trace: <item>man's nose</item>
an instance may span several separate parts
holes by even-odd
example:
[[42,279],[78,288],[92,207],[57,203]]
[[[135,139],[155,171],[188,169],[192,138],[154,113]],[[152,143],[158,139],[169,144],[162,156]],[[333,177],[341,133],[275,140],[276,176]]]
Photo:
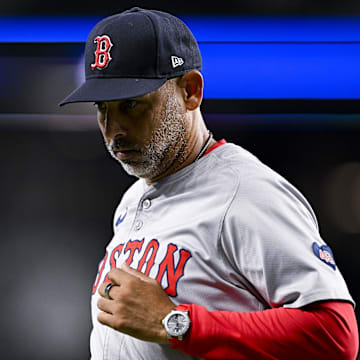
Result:
[[113,111],[109,108],[105,115],[104,128],[104,132],[105,136],[109,139],[114,139],[115,137],[122,136],[126,136],[127,134],[127,129],[125,121],[121,115],[117,112]]

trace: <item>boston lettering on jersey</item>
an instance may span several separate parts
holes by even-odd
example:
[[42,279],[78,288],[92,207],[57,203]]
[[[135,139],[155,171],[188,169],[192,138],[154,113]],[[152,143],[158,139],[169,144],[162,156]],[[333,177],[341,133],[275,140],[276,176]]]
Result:
[[[92,290],[92,294],[95,294],[103,274],[105,268],[114,269],[117,265],[117,261],[121,255],[127,256],[125,261],[128,265],[132,264],[136,253],[140,254],[140,259],[138,263],[137,270],[141,271],[148,276],[158,257],[159,243],[157,239],[153,239],[144,246],[144,238],[141,240],[131,240],[124,244],[119,244],[112,250],[110,255],[106,252],[105,257],[100,261],[96,278]],[[177,296],[177,286],[180,279],[184,274],[185,265],[192,255],[187,249],[178,249],[177,245],[170,243],[167,246],[166,254],[160,261],[156,261],[158,267],[155,279],[161,284],[164,277],[168,287],[164,289],[168,295],[173,297]],[[110,282],[107,273],[103,282]],[[175,265],[175,257],[179,258]]]

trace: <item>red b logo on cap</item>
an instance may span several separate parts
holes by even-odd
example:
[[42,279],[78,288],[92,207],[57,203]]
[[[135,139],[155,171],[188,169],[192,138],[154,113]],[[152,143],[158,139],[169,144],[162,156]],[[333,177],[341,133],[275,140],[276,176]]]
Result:
[[111,60],[110,52],[111,48],[113,45],[111,42],[110,37],[106,35],[101,35],[103,36],[98,36],[94,39],[94,43],[97,43],[97,45],[95,53],[95,63],[91,65],[92,70],[96,68],[100,70],[106,67]]

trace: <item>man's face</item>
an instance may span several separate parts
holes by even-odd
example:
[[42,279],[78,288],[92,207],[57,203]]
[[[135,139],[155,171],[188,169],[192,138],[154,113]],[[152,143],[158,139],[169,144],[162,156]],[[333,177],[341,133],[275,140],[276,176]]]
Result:
[[185,110],[179,105],[177,94],[175,80],[169,80],[159,89],[142,97],[117,101],[97,103],[98,109],[98,121],[106,144],[112,156],[119,161],[128,174],[149,179],[155,178],[163,173],[180,157],[187,158],[186,149],[187,135]]

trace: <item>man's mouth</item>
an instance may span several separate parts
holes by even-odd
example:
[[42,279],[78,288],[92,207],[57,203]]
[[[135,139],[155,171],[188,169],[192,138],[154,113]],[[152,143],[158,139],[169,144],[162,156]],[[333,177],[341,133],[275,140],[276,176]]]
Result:
[[129,144],[125,144],[126,141],[122,139],[114,139],[116,140],[111,140],[109,144],[108,143],[108,148],[118,160],[125,161],[129,160],[135,156],[141,153],[141,152],[136,146],[132,146]]
[[137,150],[127,149],[116,149],[114,152],[115,156],[120,160],[128,160],[140,153],[141,152]]

